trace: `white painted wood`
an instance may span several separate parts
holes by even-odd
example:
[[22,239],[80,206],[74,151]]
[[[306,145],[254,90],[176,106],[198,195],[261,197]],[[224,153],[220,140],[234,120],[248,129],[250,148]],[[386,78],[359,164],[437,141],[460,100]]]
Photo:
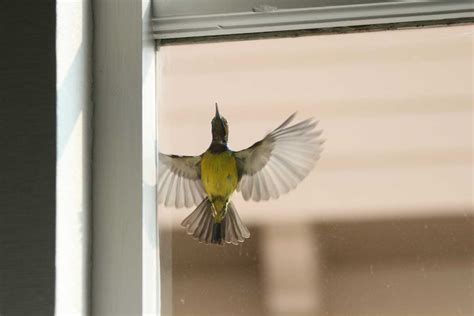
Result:
[[[200,8],[196,6],[196,15],[189,11],[187,14],[169,15],[165,12],[161,12],[153,21],[154,36],[158,39],[169,39],[193,37],[285,31],[358,26],[380,24],[427,21],[451,19],[472,18],[474,13],[471,1],[457,0],[455,1],[401,1],[342,5],[334,6],[316,6],[294,7],[290,5],[282,9],[277,7],[261,7],[254,8],[250,6],[241,9],[221,7],[219,13],[206,14],[200,13]],[[164,0],[155,0],[158,7]],[[193,6],[190,2],[188,6]]]
[[155,190],[155,117],[154,44],[148,29],[151,2],[147,0],[125,0],[117,1],[99,0],[94,2],[95,39],[94,56],[95,76],[94,99],[93,204],[93,261],[92,284],[92,315],[156,315],[158,309],[157,248]]
[[156,189],[156,169],[158,156],[156,143],[157,131],[156,124],[157,120],[156,109],[156,93],[155,40],[152,38],[150,21],[151,17],[151,0],[142,0],[142,23],[143,27],[142,38],[142,134],[142,200],[142,261],[142,315],[158,315],[160,310],[160,302],[159,289],[161,284],[160,279],[157,218]]
[[56,244],[55,315],[88,315],[90,263],[90,200],[91,140],[92,136],[91,125],[91,110],[92,106],[91,95],[91,72],[92,68],[91,47],[92,41],[91,6],[88,0],[56,0],[56,54],[57,76],[57,126],[56,209]]

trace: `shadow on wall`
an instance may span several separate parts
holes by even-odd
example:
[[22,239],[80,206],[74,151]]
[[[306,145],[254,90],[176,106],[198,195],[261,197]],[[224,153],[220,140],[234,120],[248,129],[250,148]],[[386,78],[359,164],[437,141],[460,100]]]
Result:
[[[172,257],[162,253],[163,269],[169,271],[172,284],[167,288],[172,294],[162,298],[164,306],[172,307],[173,315],[365,315],[472,315],[473,282],[472,275],[472,261],[474,257],[474,242],[472,238],[472,219],[457,217],[439,217],[376,221],[340,222],[313,224],[289,224],[276,227],[279,235],[266,233],[275,230],[272,224],[251,227],[252,238],[238,246],[215,247],[197,243],[181,229],[161,232],[165,240],[172,238]],[[268,250],[273,244],[272,237],[286,242],[280,243],[279,254]],[[302,282],[294,283],[293,279],[306,278],[312,275],[316,276],[313,283]],[[312,253],[312,258],[304,257]],[[312,292],[312,297],[305,297]]]

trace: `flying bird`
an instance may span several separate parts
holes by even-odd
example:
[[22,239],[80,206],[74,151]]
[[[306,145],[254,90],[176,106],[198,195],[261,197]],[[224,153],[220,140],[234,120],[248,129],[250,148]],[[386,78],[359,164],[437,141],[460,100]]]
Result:
[[208,149],[200,156],[182,156],[159,153],[158,187],[158,203],[177,208],[198,206],[181,224],[194,238],[207,244],[219,244],[230,243],[236,245],[250,237],[250,233],[238,215],[235,206],[230,199],[235,190],[240,192],[245,200],[264,201],[277,198],[295,188],[312,170],[321,153],[323,141],[320,137],[322,130],[314,130],[318,123],[311,118],[291,125],[296,114],[295,112],[279,126],[262,139],[246,149],[239,151],[233,151],[228,146],[229,127],[227,121],[220,113],[216,102],[215,115],[212,121],[212,141]]

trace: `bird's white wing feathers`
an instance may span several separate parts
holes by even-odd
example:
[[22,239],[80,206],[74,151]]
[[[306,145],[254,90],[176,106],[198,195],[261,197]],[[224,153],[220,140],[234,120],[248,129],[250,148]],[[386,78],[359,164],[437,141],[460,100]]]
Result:
[[319,137],[323,131],[314,129],[318,122],[308,119],[290,126],[296,113],[294,113],[278,127],[267,135],[260,141],[246,149],[235,153],[241,174],[241,178],[237,190],[241,192],[245,200],[251,199],[255,201],[274,199],[296,187],[308,174],[313,168],[321,153],[323,141]]
[[178,208],[195,206],[200,204],[206,195],[200,177],[200,156],[182,156],[168,155],[160,153],[159,158],[158,182],[157,186],[158,190],[158,202],[162,203],[166,206],[172,206]]

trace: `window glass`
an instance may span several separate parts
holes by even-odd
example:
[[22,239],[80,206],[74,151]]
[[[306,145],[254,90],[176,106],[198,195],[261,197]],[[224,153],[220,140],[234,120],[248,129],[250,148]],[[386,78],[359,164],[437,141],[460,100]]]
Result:
[[158,207],[163,315],[472,315],[473,287],[472,267],[474,254],[472,188],[473,161],[472,121],[473,117],[472,46],[473,26],[457,26],[404,30],[169,46],[160,47],[158,53],[158,131],[160,151],[167,154],[200,155],[209,147],[211,140],[211,123],[217,102],[221,113],[229,123],[229,146],[236,151],[253,144],[295,112],[297,121],[312,117],[318,120],[326,141],[322,155],[315,168],[294,190],[278,199],[260,203],[245,201],[238,191],[231,197],[241,218],[252,236],[242,244],[221,246],[205,245],[193,239],[180,224],[194,209]]

